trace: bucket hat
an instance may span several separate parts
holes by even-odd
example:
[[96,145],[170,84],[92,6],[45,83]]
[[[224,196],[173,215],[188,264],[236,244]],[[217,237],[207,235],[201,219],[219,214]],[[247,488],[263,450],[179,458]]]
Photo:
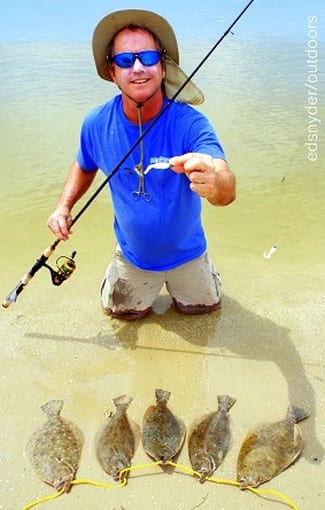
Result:
[[[178,90],[188,78],[179,65],[179,55],[178,46],[175,34],[170,24],[164,18],[157,14],[148,10],[130,9],[113,12],[101,19],[95,28],[92,40],[92,48],[97,71],[100,77],[111,82],[107,63],[106,54],[108,45],[118,31],[130,24],[135,24],[147,29],[156,35],[160,41],[165,51],[164,59],[166,67],[166,76],[164,80],[165,91],[167,97],[172,98]],[[189,82],[180,93],[176,99],[181,102],[197,105],[203,103],[204,97],[199,88],[191,81]]]

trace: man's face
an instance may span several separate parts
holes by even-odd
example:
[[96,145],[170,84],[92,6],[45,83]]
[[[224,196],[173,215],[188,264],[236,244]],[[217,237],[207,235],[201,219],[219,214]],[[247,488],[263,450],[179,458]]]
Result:
[[[124,69],[113,63],[110,73],[113,80],[123,93],[137,103],[141,103],[157,94],[161,94],[161,85],[162,81],[165,76],[165,72],[161,61],[154,65],[150,66],[143,65],[137,57],[132,67]],[[114,41],[113,54],[117,54],[126,52],[131,53],[137,53],[147,50],[158,50],[151,34],[145,30],[139,29],[136,30],[124,29],[117,34]]]

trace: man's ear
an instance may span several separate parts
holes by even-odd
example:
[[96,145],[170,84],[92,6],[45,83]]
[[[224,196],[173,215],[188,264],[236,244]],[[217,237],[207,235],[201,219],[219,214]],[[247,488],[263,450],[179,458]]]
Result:
[[111,80],[115,82],[115,71],[113,62],[107,58],[106,63],[107,67],[107,71],[111,79]]
[[115,82],[115,77],[114,66],[113,66],[109,63],[107,63],[107,67],[108,73],[113,82]]
[[165,79],[166,77],[166,65],[164,60],[162,60],[162,78]]

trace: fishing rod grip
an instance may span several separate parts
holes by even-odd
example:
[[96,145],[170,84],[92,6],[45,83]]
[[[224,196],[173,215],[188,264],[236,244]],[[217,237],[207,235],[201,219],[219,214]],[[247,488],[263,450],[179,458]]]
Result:
[[29,279],[27,275],[25,275],[16,286],[5,299],[2,303],[2,307],[4,308],[8,308],[13,302],[16,302],[18,296],[22,291],[32,277],[30,275]]
[[29,271],[24,275],[16,286],[9,294],[5,299],[2,304],[2,308],[8,308],[11,304],[17,300],[19,294],[23,291],[25,287],[33,277],[38,270],[43,266],[54,251],[57,245],[59,244],[60,240],[56,239],[53,244],[46,248],[46,249],[43,253],[36,261]]

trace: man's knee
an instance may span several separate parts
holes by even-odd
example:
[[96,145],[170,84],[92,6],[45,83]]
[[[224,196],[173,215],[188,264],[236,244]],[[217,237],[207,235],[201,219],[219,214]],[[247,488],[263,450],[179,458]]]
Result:
[[104,313],[112,317],[123,320],[129,321],[133,321],[140,320],[147,316],[153,308],[149,307],[143,310],[113,310],[109,308],[103,307],[103,309]]
[[174,298],[173,297],[173,301],[175,306],[178,311],[184,314],[191,315],[198,315],[208,313],[210,313],[220,308],[221,308],[221,300],[215,303],[207,305],[208,304],[190,304],[186,305],[178,301]]

